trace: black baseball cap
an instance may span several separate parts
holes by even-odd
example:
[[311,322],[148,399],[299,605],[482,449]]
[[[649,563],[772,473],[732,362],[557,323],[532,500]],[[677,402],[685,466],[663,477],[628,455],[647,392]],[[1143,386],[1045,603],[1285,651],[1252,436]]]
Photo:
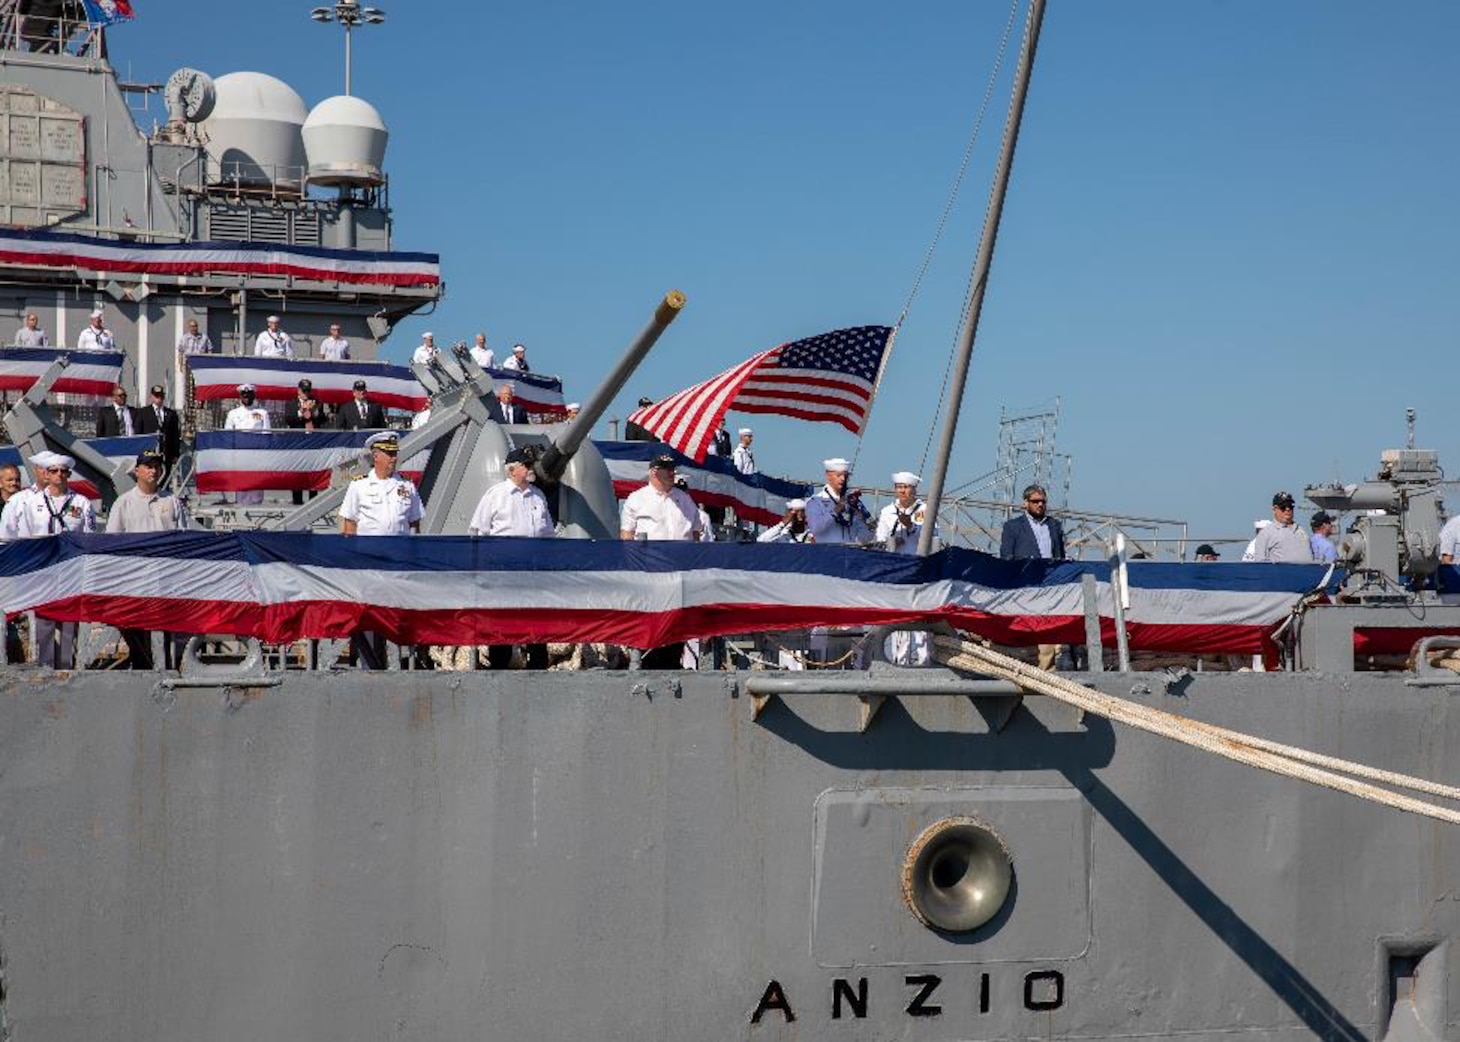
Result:
[[1275,493],[1272,499],[1272,505],[1276,507],[1290,508],[1295,505],[1295,500],[1291,493],[1284,491],[1280,491]]
[[640,398],[638,402],[638,407],[645,407],[653,404],[653,400],[646,396]]
[[159,397],[165,396],[165,390],[163,386],[159,384],[160,385],[153,385],[150,389],[150,394]]
[[300,379],[297,385],[298,389],[308,391],[312,390],[312,382],[309,378]]
[[136,457],[135,466],[149,466],[161,468],[165,465],[165,458],[159,450],[155,449],[145,449]]
[[527,466],[531,466],[533,462],[532,454],[524,447],[518,447],[510,451],[505,458],[505,464],[522,464]]
[[354,381],[353,388],[355,390],[368,390],[368,385],[364,379]]
[[1333,523],[1334,518],[1324,510],[1320,510],[1312,515],[1311,524],[1314,527]]
[[651,469],[664,469],[673,470],[677,469],[677,462],[674,457],[668,454],[661,454],[656,456],[651,460],[649,465]]
[[1197,557],[1202,557],[1206,556],[1219,557],[1220,555],[1216,549],[1210,544],[1202,544],[1197,547],[1195,552]]

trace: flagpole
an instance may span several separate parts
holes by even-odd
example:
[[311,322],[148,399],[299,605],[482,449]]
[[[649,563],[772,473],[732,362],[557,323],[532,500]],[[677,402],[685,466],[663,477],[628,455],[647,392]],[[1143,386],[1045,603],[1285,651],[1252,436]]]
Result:
[[1031,0],[1022,49],[1017,69],[1000,152],[973,275],[973,286],[960,336],[957,356],[951,382],[949,401],[938,452],[925,504],[925,516],[930,520],[922,526],[917,553],[924,557],[931,552],[938,514],[940,509],[960,411],[1017,141],[1045,7],[1045,0]]

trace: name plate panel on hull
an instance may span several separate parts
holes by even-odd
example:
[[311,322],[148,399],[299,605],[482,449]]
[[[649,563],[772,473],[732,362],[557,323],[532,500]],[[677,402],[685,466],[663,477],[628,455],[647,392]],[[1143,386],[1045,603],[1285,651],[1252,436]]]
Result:
[[[1083,956],[1091,939],[1089,880],[1091,835],[1089,807],[1080,792],[1069,788],[991,786],[947,789],[877,788],[823,791],[815,806],[811,947],[818,965],[829,968],[1073,960]],[[923,830],[948,818],[975,818],[1001,837],[1013,862],[1014,884],[1003,907],[991,922],[968,934],[941,933],[921,924],[901,897],[904,855]]]

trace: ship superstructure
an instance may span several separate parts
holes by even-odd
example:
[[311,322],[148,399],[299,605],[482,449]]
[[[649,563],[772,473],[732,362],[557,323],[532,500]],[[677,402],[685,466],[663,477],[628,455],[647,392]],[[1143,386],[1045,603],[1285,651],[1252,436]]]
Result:
[[[287,83],[263,72],[239,71],[215,77],[183,67],[163,85],[124,83],[107,57],[105,29],[87,23],[82,4],[52,0],[8,0],[0,4],[0,224],[10,231],[0,244],[0,340],[7,342],[27,312],[36,311],[54,346],[70,348],[96,308],[132,362],[123,381],[139,397],[150,384],[180,382],[175,347],[192,318],[222,353],[249,353],[268,313],[280,314],[299,354],[312,357],[332,322],[340,324],[356,358],[372,359],[396,322],[442,296],[439,277],[391,278],[359,273],[389,268],[392,257],[415,272],[435,265],[433,256],[396,253],[384,158],[389,134],[376,109],[360,97],[340,94],[310,107]],[[162,96],[167,119],[151,129],[138,128],[128,101],[138,93]],[[39,236],[46,249],[30,249]]]

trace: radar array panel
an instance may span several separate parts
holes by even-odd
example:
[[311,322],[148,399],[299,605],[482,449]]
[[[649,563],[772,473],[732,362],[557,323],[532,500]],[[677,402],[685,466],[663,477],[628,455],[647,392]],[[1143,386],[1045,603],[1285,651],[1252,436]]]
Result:
[[83,115],[53,100],[22,87],[0,86],[0,224],[27,226],[49,225],[87,210],[85,122]]

